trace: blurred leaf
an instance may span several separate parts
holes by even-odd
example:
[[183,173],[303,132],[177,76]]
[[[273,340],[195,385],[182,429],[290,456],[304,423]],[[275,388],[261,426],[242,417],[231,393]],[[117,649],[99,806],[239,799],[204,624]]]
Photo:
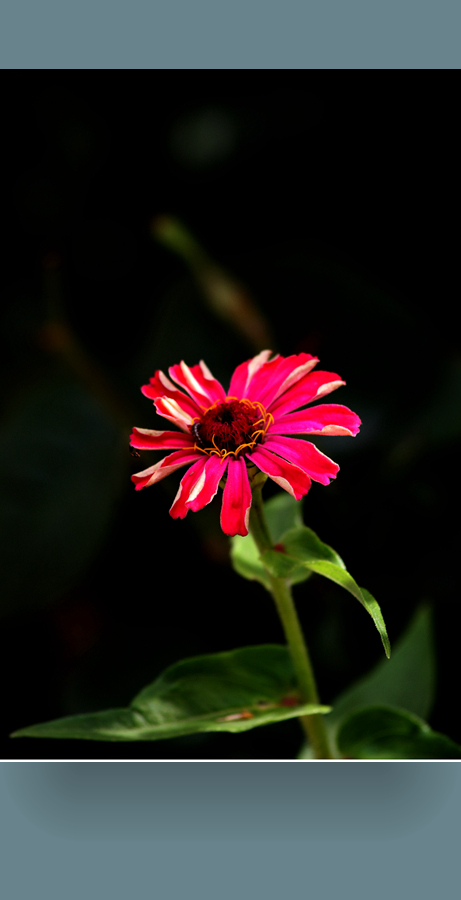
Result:
[[235,329],[251,347],[258,351],[275,346],[272,333],[268,322],[245,286],[239,283],[234,277],[211,259],[192,234],[182,222],[170,216],[159,216],[152,222],[151,230],[154,237],[182,257],[190,269],[201,291],[202,296],[209,308],[216,316]]
[[263,554],[263,560],[274,576],[284,578],[289,576],[295,566],[302,564],[310,570],[331,580],[347,590],[359,601],[370,614],[381,637],[386,656],[390,657],[390,645],[383,617],[378,603],[368,591],[360,588],[352,577],[347,571],[341,558],[332,548],[322,542],[312,530],[303,526],[292,530],[285,534],[282,541],[283,551],[270,550]]
[[260,553],[251,535],[251,533],[244,537],[237,535],[231,538],[231,549],[230,554],[233,567],[238,574],[249,580],[257,580],[270,592],[270,584],[266,568],[260,561]]
[[69,376],[59,371],[29,388],[16,402],[0,429],[0,565],[2,572],[1,612],[10,613],[49,602],[66,590],[86,568],[104,539],[125,474],[124,457],[128,459],[123,434],[90,395]]
[[337,735],[338,748],[343,756],[358,759],[461,759],[461,747],[446,736],[433,731],[422,719],[407,711],[389,706],[372,706],[352,713],[342,724]]
[[[291,529],[302,525],[301,503],[284,491],[276,495],[265,504],[266,517],[270,534],[274,544],[278,543],[286,532]],[[270,592],[270,586],[266,568],[260,561],[260,554],[250,533],[245,537],[237,535],[231,539],[231,559],[234,569],[242,576],[250,580],[258,580]],[[294,584],[306,580],[312,574],[303,566],[294,566],[290,568],[290,583]]]
[[390,660],[382,660],[365,676],[340,695],[335,701],[328,725],[337,724],[345,715],[353,710],[375,703],[382,703],[403,708],[424,719],[429,716],[434,701],[436,665],[431,610],[426,606],[421,606],[416,612],[408,627],[397,643]]
[[330,707],[300,703],[297,696],[295,676],[288,648],[276,645],[263,645],[183,660],[167,668],[154,682],[139,693],[128,708],[73,716],[17,730],[12,736],[45,737],[115,741],[156,740],[194,733],[215,731],[238,732],[303,715],[328,712]]
[[265,509],[267,521],[270,533],[274,543],[279,542],[283,536],[288,530],[302,526],[303,522],[302,517],[302,501],[297,501],[289,494],[284,490],[271,498],[265,505]]
[[[416,612],[406,630],[397,642],[390,660],[382,660],[366,675],[341,694],[334,702],[332,711],[325,723],[334,742],[337,730],[346,716],[353,712],[374,704],[382,704],[405,709],[423,719],[428,719],[434,700],[435,690],[436,663],[431,610],[424,604]],[[301,752],[300,758],[311,758],[310,748],[306,745]]]

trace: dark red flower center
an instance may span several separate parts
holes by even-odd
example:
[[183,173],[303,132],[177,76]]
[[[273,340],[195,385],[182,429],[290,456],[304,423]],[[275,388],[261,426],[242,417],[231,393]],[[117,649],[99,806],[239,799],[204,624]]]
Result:
[[226,397],[226,400],[218,403],[209,408],[203,415],[201,419],[196,421],[191,430],[196,439],[195,448],[209,454],[214,453],[225,458],[228,454],[239,455],[246,449],[252,449],[265,433],[273,418],[260,403]]

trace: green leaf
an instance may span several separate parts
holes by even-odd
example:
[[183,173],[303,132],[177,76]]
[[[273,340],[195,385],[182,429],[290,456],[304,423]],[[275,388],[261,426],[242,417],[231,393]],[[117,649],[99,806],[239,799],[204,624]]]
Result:
[[296,560],[302,560],[303,564],[315,563],[321,561],[328,562],[344,570],[347,568],[340,556],[331,547],[320,540],[314,531],[306,526],[302,525],[300,527],[294,528],[284,534],[282,542],[287,555],[292,557]]
[[433,731],[423,720],[408,711],[389,706],[370,706],[353,713],[344,721],[337,735],[338,747],[343,756],[356,759],[461,759],[461,747],[444,735]]
[[[265,504],[266,517],[270,534],[274,544],[278,543],[287,531],[302,525],[301,503],[295,500],[286,491],[276,495]],[[234,568],[241,576],[251,580],[257,580],[270,592],[270,585],[265,565],[261,564],[259,551],[256,546],[250,533],[245,537],[237,535],[231,539],[231,560]],[[293,584],[306,580],[312,574],[304,567],[296,564],[291,568],[289,582]]]
[[271,498],[265,505],[265,512],[270,534],[274,543],[279,542],[284,534],[291,529],[302,527],[302,502],[296,500],[289,494],[285,490]]
[[270,592],[270,583],[268,577],[267,570],[260,560],[260,553],[250,533],[249,534],[244,537],[237,535],[231,538],[231,549],[230,554],[233,567],[238,574],[249,580],[257,580]]
[[[399,637],[390,660],[382,660],[364,676],[340,694],[333,703],[333,708],[325,723],[334,745],[338,728],[347,715],[370,705],[383,704],[405,709],[423,719],[427,719],[431,711],[435,695],[435,686],[436,664],[431,609],[425,604],[418,608],[404,633]],[[299,755],[300,759],[312,757],[311,748],[305,743]]]
[[426,605],[421,605],[417,610],[407,628],[396,644],[390,660],[382,660],[369,672],[340,695],[333,704],[333,710],[328,720],[329,726],[336,725],[344,716],[352,711],[371,704],[387,704],[405,709],[424,719],[429,716],[434,702],[436,666],[431,609]]
[[370,614],[381,637],[386,656],[390,658],[390,645],[383,617],[378,603],[368,591],[360,588],[352,577],[347,571],[341,558],[332,548],[322,542],[312,530],[304,526],[292,530],[283,535],[283,553],[275,550],[266,551],[262,558],[268,569],[277,577],[289,577],[293,569],[301,563],[310,570],[331,580],[347,590],[359,601]]
[[302,703],[297,693],[296,680],[288,648],[276,645],[262,645],[183,660],[169,667],[150,685],[140,692],[127,709],[117,709],[69,717],[20,729],[11,736],[46,737],[115,741],[156,740],[199,732],[238,732],[303,715],[329,712],[329,707]]

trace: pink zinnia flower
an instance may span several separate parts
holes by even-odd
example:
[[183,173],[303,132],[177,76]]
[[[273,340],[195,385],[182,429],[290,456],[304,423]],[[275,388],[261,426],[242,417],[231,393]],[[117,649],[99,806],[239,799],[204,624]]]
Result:
[[169,374],[175,385],[159,370],[141,390],[153,401],[157,412],[178,427],[181,431],[164,431],[134,428],[130,440],[131,446],[141,450],[171,449],[175,451],[147,469],[132,476],[137,491],[154,484],[182,466],[191,466],[183,477],[170,511],[172,518],[184,518],[189,510],[197,511],[209,503],[216,494],[220,483],[226,474],[221,514],[221,527],[227,535],[247,535],[252,494],[248,471],[260,470],[298,500],[308,492],[312,479],[326,485],[336,476],[339,466],[308,441],[287,436],[297,434],[355,435],[360,427],[360,418],[345,406],[325,403],[309,409],[302,408],[346,383],[336,374],[322,371],[312,372],[319,359],[306,353],[285,357],[277,355],[270,360],[271,350],[265,350],[238,367],[232,376],[228,394],[202,361],[190,369],[184,362],[169,368]]

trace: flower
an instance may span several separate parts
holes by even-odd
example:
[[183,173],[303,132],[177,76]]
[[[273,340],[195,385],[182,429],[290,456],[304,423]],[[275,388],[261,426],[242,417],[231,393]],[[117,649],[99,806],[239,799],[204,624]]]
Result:
[[157,413],[176,425],[181,431],[165,431],[134,428],[130,438],[131,446],[139,450],[175,450],[154,465],[131,476],[137,490],[150,486],[181,467],[189,465],[170,510],[172,518],[184,518],[189,510],[197,511],[210,503],[224,479],[221,526],[227,535],[247,535],[252,495],[249,474],[261,471],[298,500],[309,491],[311,479],[326,485],[336,476],[339,466],[309,442],[288,435],[300,434],[355,435],[361,423],[359,417],[345,406],[334,404],[322,404],[305,410],[306,405],[346,383],[336,374],[323,371],[312,372],[319,359],[306,353],[284,357],[277,355],[270,359],[272,351],[266,350],[235,368],[227,394],[203,362],[190,368],[183,362],[168,369],[172,382],[160,370],[141,389],[144,395],[153,400]]

